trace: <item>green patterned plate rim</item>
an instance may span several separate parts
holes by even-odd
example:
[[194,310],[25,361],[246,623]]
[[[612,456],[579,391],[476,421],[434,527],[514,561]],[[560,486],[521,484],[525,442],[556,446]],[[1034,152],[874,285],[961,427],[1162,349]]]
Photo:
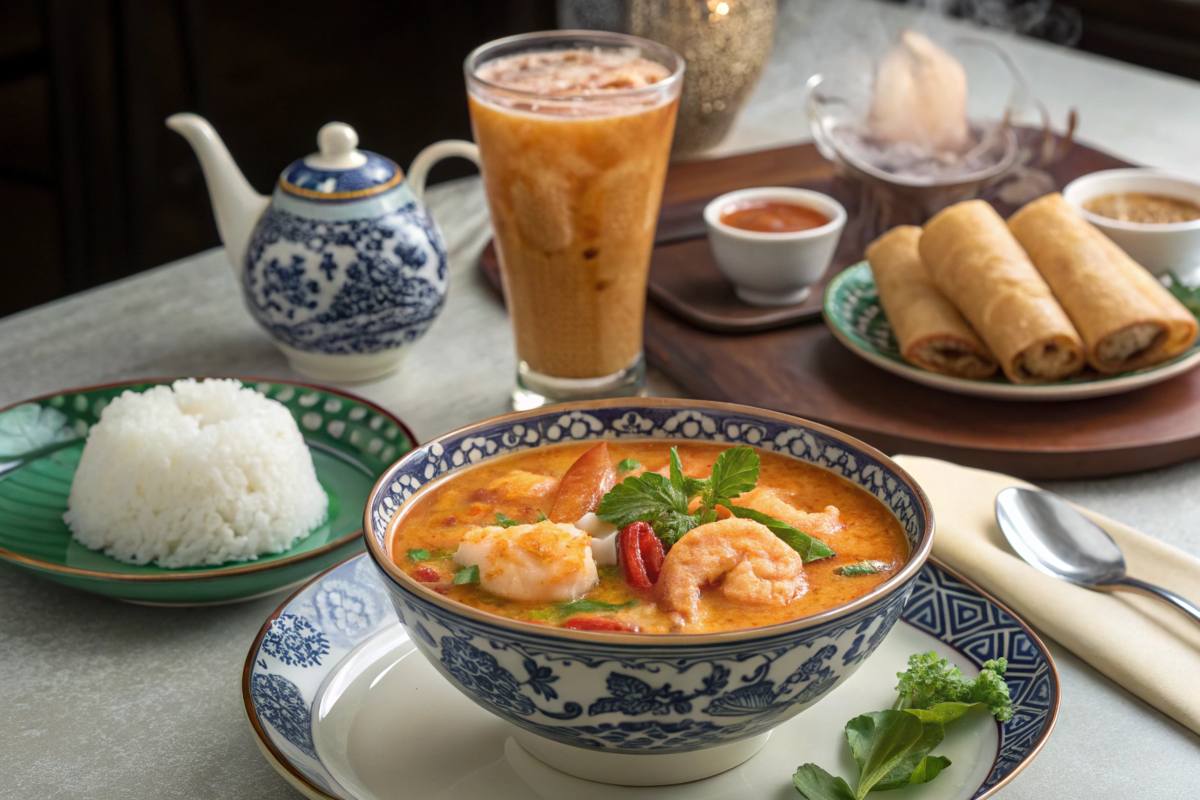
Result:
[[824,295],[823,310],[826,322],[833,332],[848,348],[884,369],[927,385],[964,393],[995,397],[1026,397],[1030,399],[1070,399],[1120,393],[1164,380],[1200,364],[1200,339],[1183,353],[1164,363],[1116,375],[1100,375],[1091,371],[1064,381],[1042,384],[1013,384],[1001,376],[980,380],[943,375],[916,367],[903,358],[891,327],[880,304],[874,278],[867,261],[862,261],[845,269],[830,282]]
[[[396,416],[364,398],[327,387],[292,381],[232,376],[246,386],[285,405],[296,420],[313,456],[319,479],[330,496],[330,520],[282,553],[264,555],[253,561],[227,562],[223,565],[175,569],[124,563],[75,543],[61,517],[70,480],[83,446],[82,441],[0,476],[0,559],[39,571],[74,577],[141,583],[203,581],[282,569],[332,553],[362,536],[362,515],[356,504],[346,508],[335,488],[364,486],[363,499],[386,468],[418,444],[411,430]],[[110,401],[126,390],[141,391],[180,379],[169,378],[129,381],[72,389],[25,400],[0,409],[0,420],[11,410],[33,405],[54,414],[79,437],[84,435]],[[32,532],[42,541],[18,547],[14,527],[22,527],[20,533]],[[37,467],[36,481],[14,481]],[[69,558],[77,562],[74,566],[63,562]],[[50,557],[61,550],[62,558]]]

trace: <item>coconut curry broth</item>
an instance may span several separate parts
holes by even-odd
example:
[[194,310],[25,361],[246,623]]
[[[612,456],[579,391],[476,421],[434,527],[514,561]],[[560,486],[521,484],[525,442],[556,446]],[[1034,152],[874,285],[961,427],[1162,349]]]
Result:
[[[789,621],[814,614],[857,598],[894,575],[909,557],[907,538],[893,514],[876,497],[830,471],[768,451],[756,450],[760,458],[758,489],[773,489],[778,498],[801,511],[820,512],[828,506],[837,507],[843,527],[835,532],[810,532],[830,546],[837,555],[802,565],[808,589],[785,604],[733,602],[712,584],[701,586],[699,612],[686,626],[661,607],[661,584],[643,590],[630,585],[617,566],[599,567],[597,585],[585,594],[586,600],[630,605],[621,609],[568,613],[556,602],[514,600],[486,591],[478,583],[457,585],[452,582],[461,567],[453,555],[468,533],[495,523],[498,514],[523,523],[536,521],[553,508],[561,478],[578,458],[594,446],[594,442],[541,447],[491,459],[422,489],[390,524],[388,554],[404,572],[454,600],[479,609],[515,619],[587,630],[605,630],[594,618],[618,622],[611,630],[634,629],[642,633],[711,632],[743,629]],[[637,440],[607,442],[613,470],[627,458],[640,462],[641,468],[616,474],[617,482],[645,471],[667,471],[671,446],[677,446],[685,476],[706,479],[725,445]],[[882,570],[876,574],[840,575],[838,569],[865,561],[872,561]],[[418,554],[419,562],[408,555],[412,551],[426,551]]]

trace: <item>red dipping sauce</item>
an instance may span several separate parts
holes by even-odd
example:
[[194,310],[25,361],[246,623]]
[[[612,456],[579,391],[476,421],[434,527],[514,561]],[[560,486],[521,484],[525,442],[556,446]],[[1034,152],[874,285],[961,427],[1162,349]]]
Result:
[[820,212],[808,207],[779,201],[747,201],[723,210],[719,218],[722,223],[742,230],[767,233],[786,233],[803,231],[817,228],[828,224],[831,220]]

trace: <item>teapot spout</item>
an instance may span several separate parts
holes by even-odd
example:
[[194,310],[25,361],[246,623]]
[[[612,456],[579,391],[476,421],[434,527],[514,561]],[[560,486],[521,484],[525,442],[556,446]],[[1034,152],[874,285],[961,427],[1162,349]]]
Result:
[[167,118],[166,125],[183,136],[192,147],[200,161],[209,192],[220,236],[236,273],[241,275],[251,235],[259,219],[269,203],[269,197],[261,195],[254,190],[234,161],[219,135],[207,120],[193,113],[177,113]]

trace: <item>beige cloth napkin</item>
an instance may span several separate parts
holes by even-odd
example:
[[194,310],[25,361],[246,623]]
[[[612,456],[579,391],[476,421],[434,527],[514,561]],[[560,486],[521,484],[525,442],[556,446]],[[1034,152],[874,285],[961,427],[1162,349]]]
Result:
[[[1028,566],[1009,546],[995,520],[994,499],[1002,489],[1012,486],[1032,486],[1018,479],[923,457],[899,456],[894,459],[909,471],[930,497],[936,522],[933,556],[992,593],[1042,633],[1049,636],[1117,683],[1189,728],[1200,733],[1200,626],[1164,602],[1128,593],[1104,593],[1085,589],[1045,575]],[[1172,590],[1195,602],[1200,602],[1200,559],[1129,527],[1089,511],[1079,509],[1108,532],[1124,552],[1129,575]]]

